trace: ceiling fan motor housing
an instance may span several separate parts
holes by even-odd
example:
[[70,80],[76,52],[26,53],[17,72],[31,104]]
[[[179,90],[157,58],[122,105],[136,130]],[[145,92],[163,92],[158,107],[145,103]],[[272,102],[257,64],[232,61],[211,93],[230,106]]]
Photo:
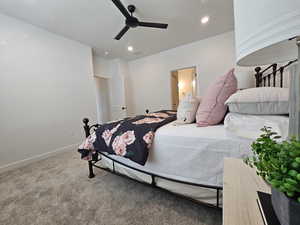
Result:
[[127,7],[129,12],[131,13],[131,17],[126,19],[126,22],[125,22],[127,26],[131,27],[129,28],[133,28],[137,27],[139,22],[137,18],[132,15],[135,12],[136,8],[134,5],[130,5]]
[[132,28],[134,28],[138,26],[139,24],[139,22],[137,18],[136,17],[133,17],[126,19],[126,25]]

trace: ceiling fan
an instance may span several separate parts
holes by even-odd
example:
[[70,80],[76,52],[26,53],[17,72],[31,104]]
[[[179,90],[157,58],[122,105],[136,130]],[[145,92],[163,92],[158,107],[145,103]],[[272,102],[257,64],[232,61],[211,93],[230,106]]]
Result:
[[[129,5],[128,8],[128,12],[127,10],[124,6],[120,0],[112,0],[112,1],[115,5],[121,12],[125,17],[126,18],[125,25],[125,26],[119,33],[115,38],[116,40],[120,40],[127,31],[131,28],[135,28],[139,26],[143,27],[158,28],[163,29],[167,29],[168,25],[168,24],[157,23],[145,22],[140,22],[137,18],[133,16],[133,14],[135,11],[136,7],[133,5]],[[129,13],[130,11],[130,15]]]

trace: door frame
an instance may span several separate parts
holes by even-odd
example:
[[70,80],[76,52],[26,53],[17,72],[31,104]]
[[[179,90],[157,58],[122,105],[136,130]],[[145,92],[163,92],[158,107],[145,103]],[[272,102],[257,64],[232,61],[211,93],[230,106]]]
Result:
[[169,80],[170,86],[170,105],[172,109],[172,103],[173,105],[172,98],[172,73],[177,72],[181,70],[190,69],[194,69],[195,71],[195,92],[197,96],[198,90],[198,79],[197,66],[186,66],[188,67],[183,67],[176,69],[171,70],[170,73],[169,79],[171,80]]
[[[97,117],[98,123],[102,123],[103,121],[101,120],[109,120],[103,122],[108,122],[110,119],[110,111],[111,99],[110,95],[111,87],[110,88],[111,77],[107,76],[99,75],[95,75],[93,76],[96,90],[96,101],[97,113]],[[105,109],[107,113],[107,117],[109,118],[103,118],[103,105],[100,104],[103,104],[102,100],[103,96],[100,95],[102,94],[99,88],[101,88],[98,83],[100,80],[101,79],[106,81],[106,83],[108,92],[107,95],[107,108]]]

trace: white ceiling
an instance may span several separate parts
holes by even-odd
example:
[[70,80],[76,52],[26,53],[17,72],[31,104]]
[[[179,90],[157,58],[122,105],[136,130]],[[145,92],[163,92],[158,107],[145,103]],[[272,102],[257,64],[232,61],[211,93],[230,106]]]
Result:
[[[0,0],[0,12],[12,16],[43,28],[50,31],[81,42],[89,45],[93,47],[97,55],[113,58],[120,57],[130,60],[160,52],[164,50],[219,34],[233,29],[233,0],[121,0],[124,5],[134,4],[137,8],[135,15],[142,21],[168,23],[169,25],[168,29],[164,30],[148,28],[142,28],[130,29],[119,42],[113,39],[124,26],[125,21],[123,16],[113,4],[110,0]],[[204,15],[209,15],[210,19],[208,24],[202,25],[200,21]],[[135,48],[133,54],[127,51],[127,45],[131,45]],[[109,52],[109,56],[105,56],[105,51]]]

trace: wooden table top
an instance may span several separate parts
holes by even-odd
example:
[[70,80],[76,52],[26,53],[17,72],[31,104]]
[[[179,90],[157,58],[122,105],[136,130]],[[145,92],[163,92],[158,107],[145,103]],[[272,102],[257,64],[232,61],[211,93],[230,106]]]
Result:
[[261,177],[257,176],[255,169],[248,166],[240,159],[226,158],[224,161],[224,173],[223,200],[223,225],[262,225],[264,224],[257,202],[257,191],[271,193],[271,188]]

